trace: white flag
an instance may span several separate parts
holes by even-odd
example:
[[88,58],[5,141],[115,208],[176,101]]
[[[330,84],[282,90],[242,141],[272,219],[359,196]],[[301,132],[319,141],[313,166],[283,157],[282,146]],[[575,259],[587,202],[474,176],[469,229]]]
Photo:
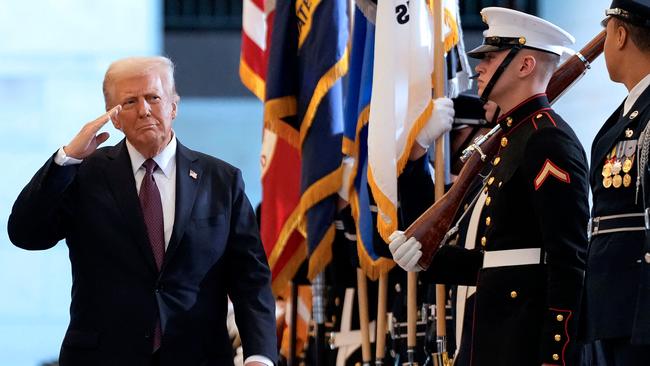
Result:
[[368,133],[368,180],[378,208],[378,230],[385,241],[397,227],[397,178],[403,169],[406,163],[417,134],[430,118],[433,105],[431,95],[433,63],[432,32],[431,14],[424,0],[380,0],[377,7],[373,81]]

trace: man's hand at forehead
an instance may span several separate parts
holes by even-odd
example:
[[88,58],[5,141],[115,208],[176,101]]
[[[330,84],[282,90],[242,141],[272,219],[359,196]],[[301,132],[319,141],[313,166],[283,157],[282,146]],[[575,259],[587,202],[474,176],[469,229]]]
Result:
[[97,134],[100,129],[110,120],[118,115],[122,108],[121,105],[117,105],[96,119],[85,124],[80,131],[63,149],[67,156],[77,159],[84,159],[95,151],[99,145],[106,141],[109,137],[109,132],[104,132]]

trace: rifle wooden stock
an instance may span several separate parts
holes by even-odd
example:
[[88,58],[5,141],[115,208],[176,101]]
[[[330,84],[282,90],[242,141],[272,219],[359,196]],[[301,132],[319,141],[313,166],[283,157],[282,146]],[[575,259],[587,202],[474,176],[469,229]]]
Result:
[[[418,263],[423,269],[428,268],[443,239],[452,226],[455,217],[461,204],[464,200],[473,181],[486,164],[491,161],[498,150],[503,131],[500,130],[479,147],[486,157],[483,161],[479,153],[474,152],[461,170],[457,179],[447,193],[426,211],[414,222],[408,227],[405,233],[406,237],[415,237],[422,245],[422,256]],[[553,75],[547,87],[547,95],[551,104],[555,101],[576,81],[583,75],[590,66],[589,63],[596,59],[602,52],[605,38],[605,31],[603,30],[578,53],[563,63]]]

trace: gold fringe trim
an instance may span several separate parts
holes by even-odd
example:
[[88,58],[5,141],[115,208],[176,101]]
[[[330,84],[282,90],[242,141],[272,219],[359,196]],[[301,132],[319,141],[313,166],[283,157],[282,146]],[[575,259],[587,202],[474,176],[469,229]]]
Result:
[[445,38],[444,42],[445,52],[449,52],[459,41],[459,34],[458,25],[457,21],[452,12],[448,8],[444,8],[444,20],[445,24],[449,27],[451,31]]
[[416,138],[422,129],[427,123],[431,117],[433,109],[433,101],[429,100],[428,104],[420,115],[415,121],[413,125],[409,131],[404,149],[401,156],[399,158],[397,164],[397,176],[401,175],[407,163],[413,146]]
[[268,261],[270,268],[274,268],[275,265],[279,259],[286,246],[289,239],[293,233],[296,229],[300,221],[301,214],[300,213],[300,205],[296,206],[283,225],[279,235],[273,248],[268,258]]
[[295,275],[295,274],[307,256],[307,247],[305,241],[299,246],[297,251],[287,263],[283,270],[276,276],[272,283],[272,291],[275,296],[277,296],[283,292],[286,288]]
[[359,210],[358,193],[353,188],[350,194],[350,202],[353,218],[354,216],[357,236],[357,249],[360,266],[365,275],[374,281],[378,279],[380,275],[388,273],[395,265],[395,262],[390,259],[381,257],[377,260],[373,260],[368,253],[362,239],[359,223]]
[[339,61],[328,70],[320,79],[313,93],[310,101],[302,121],[300,129],[300,145],[302,145],[312,124],[317,110],[322,100],[332,87],[341,77],[347,73],[348,69],[348,49],[346,46],[344,53]]
[[[340,165],[337,169],[317,181],[307,188],[301,197],[300,202],[301,217],[305,218],[306,212],[322,200],[337,192],[341,188],[343,170]],[[301,224],[306,224],[304,219]]]
[[311,282],[318,274],[322,272],[327,265],[331,262],[332,256],[332,246],[335,236],[335,225],[331,224],[320,242],[314,251],[310,256],[309,261],[308,278]]
[[[378,207],[377,222],[377,228],[378,232],[384,241],[388,242],[388,238],[397,228],[397,208],[383,192],[378,186],[372,172],[372,168],[368,166],[367,174],[368,180],[368,184],[370,185],[373,196]],[[385,220],[381,214],[388,216],[390,222]]]
[[342,150],[343,154],[350,156],[352,156],[355,149],[355,141],[354,141],[349,138],[345,136],[343,138],[342,146]]
[[273,120],[278,120],[290,116],[296,115],[297,111],[297,103],[295,95],[290,95],[269,100],[264,103],[264,121]]
[[265,99],[265,83],[264,79],[257,74],[247,63],[242,55],[240,58],[240,62],[239,73],[242,83],[259,99],[264,102]]
[[272,120],[264,121],[264,128],[268,129],[286,141],[300,153],[299,140],[299,134],[297,130],[282,120],[278,119]]

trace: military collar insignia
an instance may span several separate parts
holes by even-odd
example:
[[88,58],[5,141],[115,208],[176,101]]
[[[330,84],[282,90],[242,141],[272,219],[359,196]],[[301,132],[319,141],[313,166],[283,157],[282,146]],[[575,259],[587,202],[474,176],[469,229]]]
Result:
[[[634,131],[631,129],[629,128],[625,130],[625,137],[627,138],[631,138],[633,135]],[[636,111],[635,112],[636,114]]]
[[630,115],[629,118],[629,119],[633,119],[638,116],[639,113],[638,110],[633,111]]

